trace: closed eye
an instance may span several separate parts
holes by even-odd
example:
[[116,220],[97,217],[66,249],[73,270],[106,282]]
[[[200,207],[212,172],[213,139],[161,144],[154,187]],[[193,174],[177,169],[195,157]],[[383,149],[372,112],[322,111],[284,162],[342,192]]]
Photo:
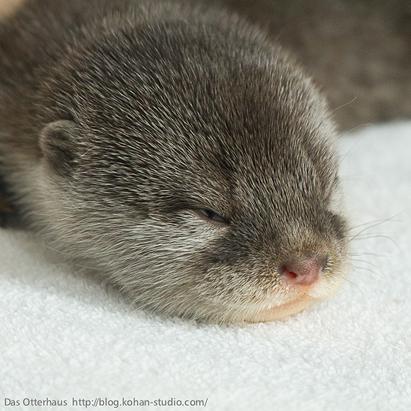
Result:
[[194,210],[197,215],[202,219],[208,222],[221,225],[229,225],[229,220],[225,217],[211,209],[207,208],[202,208],[200,209]]

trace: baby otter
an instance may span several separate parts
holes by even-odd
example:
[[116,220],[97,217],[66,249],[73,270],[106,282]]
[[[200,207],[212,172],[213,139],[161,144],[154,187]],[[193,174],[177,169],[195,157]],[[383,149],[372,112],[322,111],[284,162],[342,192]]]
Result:
[[6,186],[25,223],[54,248],[79,265],[92,266],[131,297],[137,307],[163,314],[220,323],[273,320],[299,311],[314,301],[328,296],[340,281],[347,251],[346,222],[338,203],[339,191],[337,160],[334,149],[336,131],[324,98],[292,57],[258,28],[220,9],[192,1],[114,0],[28,0],[13,15],[0,24],[0,167]]

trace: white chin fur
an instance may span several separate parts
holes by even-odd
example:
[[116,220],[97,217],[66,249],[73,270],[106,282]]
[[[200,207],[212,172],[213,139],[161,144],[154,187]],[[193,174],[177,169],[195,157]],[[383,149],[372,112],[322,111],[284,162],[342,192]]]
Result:
[[302,311],[314,303],[331,297],[337,290],[342,280],[340,276],[337,278],[324,278],[314,286],[304,291],[295,292],[291,291],[280,298],[276,296],[261,303],[251,304],[247,304],[247,307],[242,307],[241,311],[245,321],[258,322],[262,322],[282,319]]
[[332,278],[323,279],[319,282],[307,292],[307,295],[315,299],[319,299],[323,300],[331,297],[337,290],[342,281],[342,276],[337,276]]

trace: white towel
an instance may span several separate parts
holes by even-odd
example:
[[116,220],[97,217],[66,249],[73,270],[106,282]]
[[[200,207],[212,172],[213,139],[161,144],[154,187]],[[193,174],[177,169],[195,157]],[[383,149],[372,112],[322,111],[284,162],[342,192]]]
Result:
[[[359,226],[353,233],[366,229],[352,242],[353,266],[346,282],[334,298],[285,321],[236,327],[200,326],[188,322],[164,320],[131,310],[118,294],[89,278],[85,278],[46,253],[38,241],[26,233],[0,230],[0,409],[96,409],[139,409],[121,401],[151,401],[151,410],[159,399],[172,404],[162,409],[259,410],[396,410],[411,410],[411,200],[411,122],[371,127],[344,137],[340,142],[347,208],[353,225],[376,222],[375,227]],[[206,406],[178,407],[178,401],[207,400]],[[52,401],[66,401],[66,406],[51,408]],[[5,407],[19,400],[20,407]],[[37,407],[35,400],[46,401]]]

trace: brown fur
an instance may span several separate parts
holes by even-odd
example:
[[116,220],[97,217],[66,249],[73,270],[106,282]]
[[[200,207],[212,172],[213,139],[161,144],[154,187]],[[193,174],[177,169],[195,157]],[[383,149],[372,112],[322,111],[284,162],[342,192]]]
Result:
[[[335,130],[325,99],[308,76],[281,46],[269,39],[263,31],[220,9],[189,1],[81,0],[28,0],[15,16],[0,24],[0,170],[26,223],[55,249],[80,266],[90,266],[124,290],[139,307],[165,314],[219,322],[257,321],[270,319],[300,310],[315,299],[327,297],[342,278],[347,245],[346,224],[339,200],[338,168],[334,150]],[[280,273],[286,261],[309,256],[324,259],[321,281],[313,287],[289,286]]]
[[334,117],[341,128],[348,129],[370,123],[411,117],[411,3],[406,0],[291,0],[220,0],[227,6],[245,16],[265,29],[273,40],[278,41],[295,55],[327,95],[331,110],[335,110]]
[[0,19],[4,19],[13,15],[23,4],[25,0],[0,0]]

